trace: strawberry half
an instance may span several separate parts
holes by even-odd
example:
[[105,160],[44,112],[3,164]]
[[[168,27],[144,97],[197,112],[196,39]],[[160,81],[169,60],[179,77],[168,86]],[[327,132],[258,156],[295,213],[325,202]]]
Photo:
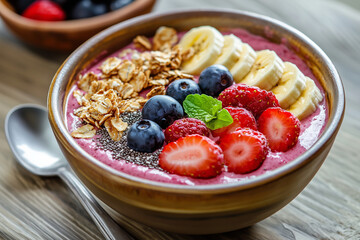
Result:
[[300,132],[300,121],[291,113],[279,107],[266,109],[260,116],[258,120],[258,130],[264,134],[269,142],[269,146],[272,151],[278,151],[285,152],[291,148],[297,143]]
[[255,119],[251,112],[245,109],[246,108],[230,107],[225,107],[225,109],[229,112],[233,119],[233,123],[228,126],[221,128],[213,130],[212,131],[212,135],[216,137],[218,136],[221,137],[232,132],[239,128],[250,128],[256,130],[257,130],[256,120]]
[[240,129],[236,131],[226,135],[220,139],[220,146],[223,151],[225,163],[228,167],[228,171],[240,174],[247,173],[255,170],[259,168],[265,159],[268,152],[268,148],[267,141],[264,135],[256,130],[248,129]]
[[60,21],[65,20],[66,15],[65,14],[64,10],[57,4],[56,3],[49,0],[38,0],[33,3],[23,12],[22,16],[28,18],[36,20],[47,21]]
[[170,173],[186,176],[189,176],[199,178],[208,178],[216,176],[221,173],[223,166],[223,154],[221,148],[210,139],[206,137],[194,134],[179,139],[166,145],[159,156],[159,166]]

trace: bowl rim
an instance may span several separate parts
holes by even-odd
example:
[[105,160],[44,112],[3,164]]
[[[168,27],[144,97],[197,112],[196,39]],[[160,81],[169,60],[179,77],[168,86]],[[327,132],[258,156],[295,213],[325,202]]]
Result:
[[[87,160],[113,175],[117,177],[123,178],[138,186],[149,189],[171,192],[176,192],[183,191],[194,194],[202,194],[205,192],[211,192],[224,193],[236,190],[243,190],[256,187],[276,180],[288,174],[305,165],[312,160],[312,156],[316,156],[321,150],[322,146],[326,145],[337,132],[340,127],[344,115],[345,107],[345,95],[343,85],[339,75],[333,64],[329,58],[320,47],[304,34],[298,30],[283,22],[270,17],[248,11],[223,9],[219,10],[204,8],[206,9],[186,10],[183,9],[179,10],[157,13],[150,13],[127,20],[106,29],[97,34],[85,42],[72,53],[65,61],[58,70],[51,83],[48,98],[48,102],[49,118],[53,120],[63,138],[80,154]],[[80,147],[71,136],[66,127],[59,111],[56,107],[61,98],[59,92],[60,82],[56,80],[62,77],[61,76],[66,69],[73,64],[85,54],[87,49],[109,36],[116,31],[142,22],[164,17],[171,15],[180,15],[185,13],[190,14],[225,14],[230,13],[244,16],[249,18],[253,18],[276,25],[290,33],[310,45],[313,49],[322,59],[330,72],[334,82],[335,90],[338,94],[337,101],[332,108],[333,116],[332,121],[329,119],[327,127],[320,137],[306,152],[290,162],[282,166],[264,174],[248,179],[236,182],[200,185],[185,185],[159,182],[135,176],[116,170],[93,157]],[[63,98],[59,106],[63,107],[64,100]]]
[[[131,3],[119,9],[97,16],[89,18],[80,19],[76,19],[61,21],[40,21],[26,18],[17,13],[10,7],[10,3],[4,3],[8,0],[0,0],[0,16],[9,20],[15,23],[23,28],[34,29],[39,31],[50,32],[61,32],[65,31],[72,32],[79,32],[79,28],[82,31],[87,31],[92,29],[101,28],[105,26],[110,26],[117,22],[121,19],[128,17],[132,17],[134,11],[143,12],[150,6],[154,4],[156,0],[135,0]],[[121,14],[128,10],[128,14]]]

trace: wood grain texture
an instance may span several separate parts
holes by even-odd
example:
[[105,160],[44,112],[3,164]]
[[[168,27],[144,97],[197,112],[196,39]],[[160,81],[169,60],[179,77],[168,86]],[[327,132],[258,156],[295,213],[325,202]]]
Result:
[[[225,1],[211,0],[184,0],[180,1],[170,0],[159,0],[153,11],[164,11],[172,9],[209,7],[238,9],[247,10],[267,15],[283,21],[305,33],[322,48],[335,64],[342,78],[346,93],[346,112],[342,127],[326,161],[310,184],[296,199],[272,216],[248,228],[228,233],[206,236],[192,236],[167,233],[152,229],[126,218],[121,218],[122,226],[137,239],[192,240],[221,239],[360,239],[360,156],[359,152],[360,138],[360,31],[360,12],[332,0],[306,0],[300,1],[278,0],[229,0]],[[0,239],[103,239],[101,234],[77,200],[58,178],[40,178],[29,173],[17,164],[6,142],[3,126],[6,114],[13,107],[22,103],[36,103],[45,105],[47,93],[50,81],[56,70],[66,56],[42,51],[30,48],[13,37],[4,26],[0,24],[0,198]]]

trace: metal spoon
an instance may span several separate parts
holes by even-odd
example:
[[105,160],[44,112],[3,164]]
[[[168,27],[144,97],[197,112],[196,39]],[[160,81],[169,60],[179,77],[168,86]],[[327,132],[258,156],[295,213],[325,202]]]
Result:
[[11,110],[7,115],[5,122],[5,133],[10,147],[16,158],[21,165],[34,174],[42,176],[59,176],[69,187],[78,198],[106,239],[113,240],[118,239],[133,240],[133,238],[125,231],[110,217],[73,173],[63,155],[54,137],[48,120],[46,108],[37,105],[28,104],[18,106]]

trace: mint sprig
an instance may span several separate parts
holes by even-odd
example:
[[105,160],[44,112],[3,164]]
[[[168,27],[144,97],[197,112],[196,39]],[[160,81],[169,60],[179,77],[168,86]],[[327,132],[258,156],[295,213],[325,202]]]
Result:
[[204,94],[198,95],[200,94],[190,94],[184,99],[183,106],[185,111],[189,117],[198,119],[204,122],[209,129],[213,130],[227,126],[233,123],[233,119],[229,113],[226,109],[222,109],[222,102],[210,96]]

